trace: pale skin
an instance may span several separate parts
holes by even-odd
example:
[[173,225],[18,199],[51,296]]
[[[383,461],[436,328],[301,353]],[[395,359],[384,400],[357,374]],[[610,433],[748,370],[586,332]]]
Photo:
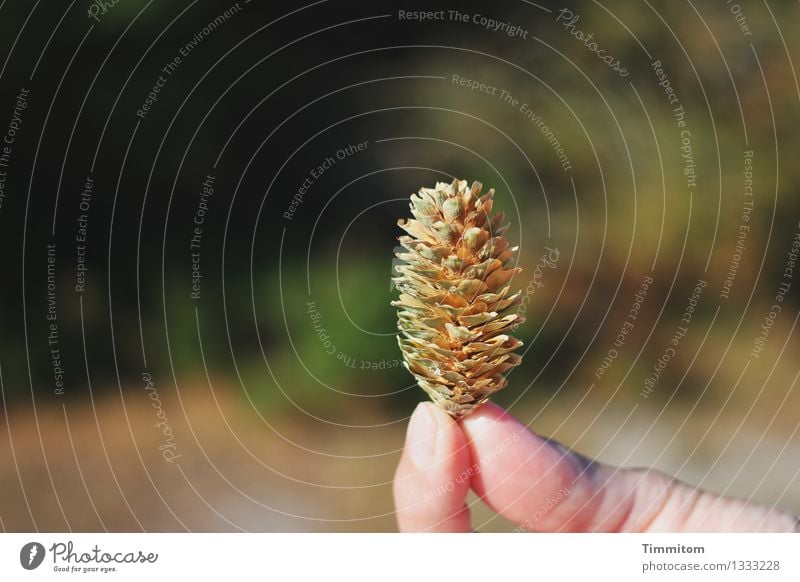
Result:
[[721,497],[681,482],[661,472],[650,469],[619,468],[594,461],[571,451],[559,443],[538,436],[500,407],[490,402],[458,422],[427,401],[416,408],[410,420],[404,449],[395,475],[394,492],[399,530],[409,532],[471,532],[473,527],[465,498],[470,488],[492,509],[524,530],[547,532],[576,531],[593,532],[797,532],[797,518],[775,509],[731,498]]

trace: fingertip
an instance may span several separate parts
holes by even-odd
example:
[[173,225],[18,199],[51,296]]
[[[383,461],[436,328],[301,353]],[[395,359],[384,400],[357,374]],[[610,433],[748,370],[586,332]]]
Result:
[[474,432],[478,430],[500,425],[509,430],[513,430],[516,432],[529,432],[528,427],[516,418],[508,411],[499,405],[492,402],[487,402],[471,414],[461,419],[460,423],[465,430],[470,430]]
[[465,437],[459,426],[448,414],[429,402],[423,402],[418,405],[410,417],[405,448],[395,475],[394,490],[398,521],[401,531],[469,531],[469,513],[464,505],[469,486],[469,452]]
[[473,462],[479,469],[471,483],[472,488],[488,505],[508,519],[520,524],[531,523],[531,517],[545,507],[566,496],[565,491],[572,491],[576,472],[567,450],[538,435],[500,406],[492,403],[487,403],[478,410],[461,420],[461,427],[468,441]]
[[405,443],[405,451],[416,468],[424,469],[431,465],[436,459],[436,445],[440,424],[440,420],[430,406],[423,402],[417,405],[409,420]]
[[487,402],[477,410],[460,421],[461,427],[472,447],[473,454],[479,458],[489,451],[482,450],[488,446],[496,446],[504,442],[508,443],[522,440],[529,441],[525,444],[540,446],[546,440],[531,432],[528,427],[513,416],[506,410],[500,406],[491,402]]
[[466,422],[477,419],[484,418],[499,418],[505,416],[511,416],[507,410],[499,405],[491,401],[487,401],[471,414],[463,418],[461,422]]

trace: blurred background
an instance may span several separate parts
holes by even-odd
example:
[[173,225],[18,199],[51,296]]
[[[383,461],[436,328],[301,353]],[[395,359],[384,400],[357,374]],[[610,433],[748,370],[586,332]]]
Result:
[[[396,237],[412,191],[457,177],[496,188],[496,207],[506,212],[523,271],[513,284],[525,292],[524,359],[497,400],[534,430],[611,464],[658,467],[697,486],[800,513],[798,272],[794,241],[800,241],[800,170],[798,2],[526,2],[437,4],[314,2],[28,2],[0,2],[0,241],[0,391],[0,527],[7,531],[394,531],[391,481],[409,414],[424,395],[400,364],[390,280]],[[515,528],[471,498],[477,530],[510,532]]]

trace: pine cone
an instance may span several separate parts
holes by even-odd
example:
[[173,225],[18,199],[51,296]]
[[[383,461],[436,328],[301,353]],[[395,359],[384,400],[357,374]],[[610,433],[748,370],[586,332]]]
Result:
[[395,267],[398,275],[392,279],[400,291],[400,299],[391,303],[398,308],[398,340],[406,367],[434,402],[457,419],[470,413],[507,385],[506,372],[521,362],[521,356],[512,352],[523,343],[506,333],[525,319],[519,312],[508,309],[521,303],[521,292],[510,295],[508,281],[522,269],[509,267],[518,248],[511,247],[502,235],[509,225],[501,225],[505,215],[500,212],[491,217],[494,189],[480,197],[482,184],[475,181],[469,190],[466,181],[454,180],[452,184],[437,183],[434,189],[421,188],[417,194],[412,194],[410,207],[415,219],[401,220],[397,224],[409,234],[398,238],[402,246],[395,255],[403,263]]

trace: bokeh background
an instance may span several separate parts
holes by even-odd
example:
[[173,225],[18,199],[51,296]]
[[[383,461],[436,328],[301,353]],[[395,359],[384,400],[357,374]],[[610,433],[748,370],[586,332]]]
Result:
[[[8,138],[0,214],[0,391],[0,526],[3,530],[393,531],[391,483],[408,416],[423,394],[399,363],[391,275],[393,251],[412,191],[457,177],[494,186],[524,270],[514,283],[526,292],[525,358],[497,400],[537,431],[609,463],[658,467],[700,487],[800,513],[798,267],[792,263],[792,243],[800,237],[799,2],[622,1],[417,3],[137,1],[109,3],[0,1],[0,132]],[[476,529],[513,531],[472,497]],[[616,341],[644,280],[653,280],[623,343]],[[692,321],[666,364],[662,361],[690,304]],[[442,19],[419,21],[402,15],[415,10],[441,11]],[[599,58],[594,48],[620,62],[625,76]],[[705,283],[698,301],[689,302],[699,281]]]

